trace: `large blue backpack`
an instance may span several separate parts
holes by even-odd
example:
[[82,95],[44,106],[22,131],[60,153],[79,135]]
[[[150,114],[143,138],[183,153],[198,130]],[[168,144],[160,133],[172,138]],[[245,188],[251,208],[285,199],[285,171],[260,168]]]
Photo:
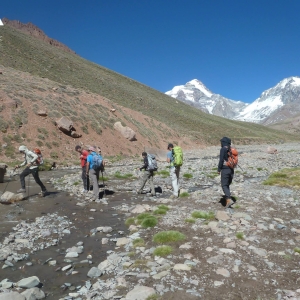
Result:
[[103,161],[102,156],[96,153],[92,153],[92,159],[93,165],[93,169],[96,170],[96,171],[101,169],[102,163]]

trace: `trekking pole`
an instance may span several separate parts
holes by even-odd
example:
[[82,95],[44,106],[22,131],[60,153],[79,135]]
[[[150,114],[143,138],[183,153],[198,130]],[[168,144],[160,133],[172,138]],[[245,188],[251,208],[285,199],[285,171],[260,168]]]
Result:
[[28,194],[27,198],[29,198],[29,194],[30,180],[30,175],[29,173],[28,180]]
[[104,196],[106,196],[105,187],[103,173],[105,172],[101,171],[102,175],[103,187],[104,191],[103,189],[104,193]]
[[244,173],[244,171],[240,165],[239,164],[237,165]]

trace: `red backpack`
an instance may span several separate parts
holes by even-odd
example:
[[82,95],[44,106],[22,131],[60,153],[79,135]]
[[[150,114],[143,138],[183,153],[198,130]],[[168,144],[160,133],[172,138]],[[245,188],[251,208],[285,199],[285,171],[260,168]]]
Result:
[[42,165],[44,161],[43,162],[43,157],[40,149],[38,148],[34,148],[33,152],[38,155],[38,157],[36,161],[37,166],[38,165]]
[[237,167],[238,163],[238,153],[237,149],[230,147],[228,151],[228,161],[226,162],[226,166],[227,166],[233,169]]

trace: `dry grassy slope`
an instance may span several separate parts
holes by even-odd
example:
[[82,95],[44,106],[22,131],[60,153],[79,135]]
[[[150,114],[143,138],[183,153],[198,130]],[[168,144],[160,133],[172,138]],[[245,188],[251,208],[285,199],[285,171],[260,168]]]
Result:
[[[131,79],[83,59],[73,54],[65,52],[8,26],[1,26],[0,31],[1,40],[0,45],[0,65],[27,72],[37,77],[32,82],[14,84],[18,82],[11,77],[11,82],[7,84],[6,90],[2,88],[9,97],[23,99],[24,105],[29,101],[33,111],[44,105],[48,108],[50,118],[56,118],[62,115],[68,115],[81,127],[88,123],[88,134],[92,136],[94,132],[98,132],[97,138],[102,141],[106,132],[110,130],[114,134],[111,127],[115,117],[106,114],[102,107],[106,102],[111,107],[117,108],[125,124],[133,127],[143,138],[138,139],[140,143],[146,143],[150,146],[161,145],[164,140],[168,140],[168,130],[164,130],[164,126],[159,124],[164,124],[175,131],[174,141],[181,141],[185,138],[190,146],[189,139],[200,144],[217,144],[221,136],[226,135],[232,137],[235,143],[268,142],[295,140],[297,136],[266,128],[260,125],[241,122],[236,122],[204,113],[180,102],[176,103],[174,99]],[[86,99],[94,99],[95,103],[90,103],[89,117],[82,112],[82,101],[89,101]],[[141,144],[138,148],[132,142],[123,153],[135,153],[140,151]],[[60,93],[52,94],[45,83],[58,86]],[[154,134],[144,128],[143,124],[148,124],[147,129],[157,127],[159,133]],[[115,148],[111,144],[111,154],[119,153],[120,149]],[[39,77],[49,78],[43,82]],[[117,135],[117,141],[111,143],[121,143]],[[108,100],[101,102],[98,98]],[[141,122],[139,118],[144,119],[145,123]],[[148,116],[147,121],[142,115]],[[127,115],[131,111],[131,116]],[[66,143],[70,142],[67,138]]]
[[[73,150],[76,144],[91,145],[96,145],[101,147],[105,156],[120,154],[131,155],[140,154],[145,147],[166,148],[166,143],[170,141],[178,141],[186,147],[192,147],[196,145],[188,139],[181,139],[175,131],[167,126],[140,113],[113,103],[109,100],[96,94],[89,93],[69,86],[63,86],[52,81],[9,68],[0,66],[2,72],[0,84],[0,108],[1,112],[0,127],[0,143],[10,146],[3,149],[2,153],[11,158],[17,153],[16,149],[22,142],[32,148],[38,146],[42,149],[46,157],[52,157],[53,160],[76,159],[77,155]],[[62,133],[55,125],[55,120],[62,116],[66,116],[71,119],[77,132],[83,134],[81,138],[75,139]],[[124,125],[131,127],[137,134],[137,141],[130,142],[113,129],[113,124],[119,120]],[[41,110],[47,110],[48,117],[42,117],[37,114]],[[116,112],[110,112],[111,108],[115,108]]]

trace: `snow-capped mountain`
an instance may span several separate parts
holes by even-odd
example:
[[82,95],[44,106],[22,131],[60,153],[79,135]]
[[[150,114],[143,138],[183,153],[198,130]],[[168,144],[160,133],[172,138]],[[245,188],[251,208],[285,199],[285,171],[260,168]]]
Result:
[[171,90],[165,93],[168,95],[179,100],[196,107],[201,109],[202,111],[227,118],[232,118],[236,116],[242,109],[248,105],[240,101],[235,101],[224,97],[218,94],[212,93],[200,80],[195,79],[188,82],[184,85],[176,86]]
[[241,101],[235,101],[213,93],[200,81],[196,79],[190,81],[184,85],[176,86],[165,94],[196,107],[208,113],[232,119],[258,123],[269,124],[277,122],[285,119],[300,112],[300,77],[290,77],[281,81],[274,87],[263,92],[260,97],[250,104],[245,103]]
[[263,92],[260,97],[241,111],[234,119],[258,123],[269,124],[278,122],[290,117],[300,112],[300,77],[289,77],[281,81],[275,86]]

